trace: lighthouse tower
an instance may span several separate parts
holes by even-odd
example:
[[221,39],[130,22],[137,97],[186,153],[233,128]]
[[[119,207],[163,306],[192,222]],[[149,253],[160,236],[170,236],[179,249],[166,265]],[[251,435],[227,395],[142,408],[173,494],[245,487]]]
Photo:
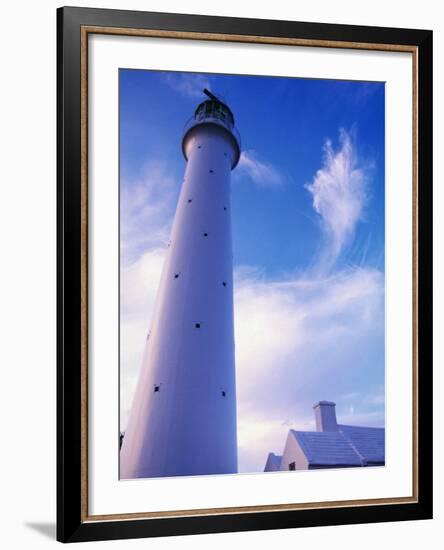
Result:
[[206,98],[197,108],[183,135],[182,148],[187,164],[173,225],[168,254],[164,267],[151,328],[147,338],[142,368],[120,454],[120,477],[124,479],[154,477],[237,473],[236,402],[233,309],[233,279],[230,192],[230,177],[240,158],[240,139],[234,124],[233,114],[227,105],[205,89]]

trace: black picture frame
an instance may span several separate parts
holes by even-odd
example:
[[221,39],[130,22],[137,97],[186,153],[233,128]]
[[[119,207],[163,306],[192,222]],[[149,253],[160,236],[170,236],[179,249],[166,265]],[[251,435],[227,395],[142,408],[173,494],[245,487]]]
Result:
[[[84,8],[65,7],[57,10],[57,177],[58,183],[57,216],[57,276],[58,280],[57,369],[57,540],[68,542],[287,528],[330,525],[427,519],[432,517],[432,31],[300,22]],[[82,99],[81,90],[82,66],[81,58],[82,31],[85,27],[131,29],[262,37],[331,43],[332,47],[340,43],[373,45],[377,48],[403,45],[416,51],[416,166],[417,188],[416,215],[417,224],[416,273],[416,326],[418,368],[415,382],[416,394],[414,398],[417,414],[415,429],[417,468],[417,491],[415,501],[378,503],[360,505],[253,511],[237,511],[176,517],[101,519],[89,518],[83,501],[87,475],[82,465],[86,437],[84,412],[86,396],[81,380],[81,364],[87,349],[87,335],[82,328],[82,312],[87,298],[81,275],[87,273],[87,264],[82,263],[82,232],[85,222],[82,216],[82,171],[86,166],[82,154]]]

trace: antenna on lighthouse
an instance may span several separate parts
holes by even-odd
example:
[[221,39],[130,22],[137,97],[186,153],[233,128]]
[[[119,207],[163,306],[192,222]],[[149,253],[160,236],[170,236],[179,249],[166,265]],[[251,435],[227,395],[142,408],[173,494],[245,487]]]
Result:
[[206,95],[211,99],[218,102],[222,103],[222,101],[216,96],[211,92],[208,89],[204,88],[203,91],[204,94]]

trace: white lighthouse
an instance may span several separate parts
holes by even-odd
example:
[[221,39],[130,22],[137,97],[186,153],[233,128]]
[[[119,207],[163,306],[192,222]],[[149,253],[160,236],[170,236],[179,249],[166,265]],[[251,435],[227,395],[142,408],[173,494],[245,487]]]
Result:
[[233,114],[227,105],[205,89],[208,98],[198,106],[192,119],[185,129],[182,146],[187,165],[173,225],[168,255],[164,267],[151,329],[147,338],[142,368],[120,454],[120,477],[124,479],[154,477],[237,473],[236,399],[233,310],[233,275],[230,194],[230,177],[240,158],[240,139],[234,124]]

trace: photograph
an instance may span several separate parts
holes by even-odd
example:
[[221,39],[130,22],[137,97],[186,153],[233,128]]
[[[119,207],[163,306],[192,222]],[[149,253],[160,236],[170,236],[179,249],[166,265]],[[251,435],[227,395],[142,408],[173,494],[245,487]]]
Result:
[[122,67],[119,71],[119,388],[120,424],[117,428],[120,482],[143,478],[246,474],[385,466],[385,365],[385,214],[385,82],[150,70]]

